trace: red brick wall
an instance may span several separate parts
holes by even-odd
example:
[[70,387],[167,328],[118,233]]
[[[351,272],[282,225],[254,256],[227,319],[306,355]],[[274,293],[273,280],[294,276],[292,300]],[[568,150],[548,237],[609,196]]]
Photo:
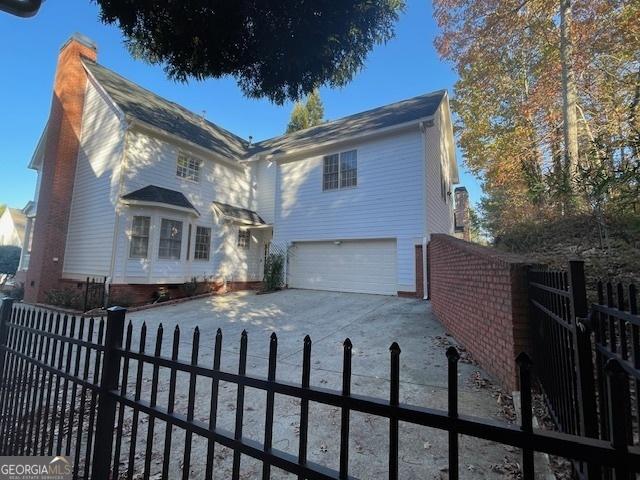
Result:
[[443,234],[433,234],[428,247],[430,295],[433,311],[449,332],[468,350],[484,369],[497,378],[506,389],[517,390],[517,374],[515,358],[521,351],[528,350],[528,300],[526,284],[526,272],[530,262],[519,256],[504,254],[493,249],[474,244]]
[[[139,284],[114,284],[109,287],[110,303],[115,304],[119,304],[125,302],[127,306],[134,306],[147,304],[151,302],[155,293],[162,287],[167,288],[170,299],[175,299],[182,298],[186,296],[181,284],[171,285],[161,285],[151,284],[147,285]],[[223,293],[244,290],[258,290],[262,288],[262,282],[227,282],[226,287],[223,281],[213,281],[199,284],[196,295],[207,293]]]
[[96,50],[86,42],[72,37],[60,51],[54,84],[53,98],[49,117],[41,182],[33,238],[29,269],[26,276],[25,291],[25,300],[29,302],[43,302],[47,291],[53,288],[57,288],[62,275],[68,222],[78,153],[87,76],[81,62],[81,57],[96,60]]

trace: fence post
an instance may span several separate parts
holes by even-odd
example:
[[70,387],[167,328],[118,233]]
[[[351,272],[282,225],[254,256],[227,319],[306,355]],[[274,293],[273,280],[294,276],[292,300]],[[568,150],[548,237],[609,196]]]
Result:
[[576,376],[577,389],[579,397],[578,402],[578,412],[580,424],[580,434],[593,438],[597,438],[596,412],[594,378],[594,369],[590,337],[590,331],[581,320],[587,321],[588,311],[584,266],[584,261],[572,260],[569,263],[569,289],[570,287],[574,354],[577,371]]
[[114,426],[117,402],[109,392],[118,388],[121,355],[119,350],[122,346],[126,309],[119,307],[108,308],[104,351],[99,392],[92,470],[91,479],[96,480],[108,480],[110,476],[110,469],[112,454]]
[[[525,352],[521,352],[516,359],[519,371],[520,388],[521,396],[521,430],[526,433],[531,434],[533,431],[533,417],[532,402],[531,379],[531,371],[532,363],[530,358]],[[522,469],[523,479],[528,480],[535,478],[534,453],[532,449],[523,449],[523,460]]]
[[[630,402],[629,387],[626,373],[618,359],[612,358],[606,362],[605,368],[608,379],[609,411],[605,413],[609,415],[611,428],[611,444],[615,448],[617,453],[626,453],[628,450],[628,443],[629,434],[628,429],[631,424],[631,420],[628,415]],[[621,455],[617,458],[615,468],[615,480],[627,480],[631,477],[625,457]]]
[[[14,300],[13,298],[5,297],[0,300],[0,346],[6,346],[8,334],[8,324],[10,320]],[[2,350],[0,353],[0,376],[3,375],[6,351]],[[1,377],[0,380],[4,380]]]

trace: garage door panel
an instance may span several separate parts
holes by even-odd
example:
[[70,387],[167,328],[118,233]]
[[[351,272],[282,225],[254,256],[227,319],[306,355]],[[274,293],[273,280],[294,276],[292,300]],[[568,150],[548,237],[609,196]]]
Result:
[[338,246],[333,242],[307,242],[295,243],[290,256],[289,273],[289,285],[294,288],[302,288],[360,293],[370,293],[395,295],[397,290],[396,279],[396,240],[354,240],[342,241]]

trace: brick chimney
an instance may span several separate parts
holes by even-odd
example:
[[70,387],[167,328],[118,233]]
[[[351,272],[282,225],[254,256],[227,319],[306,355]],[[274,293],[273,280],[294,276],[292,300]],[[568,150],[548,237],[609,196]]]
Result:
[[93,61],[97,60],[97,49],[95,44],[85,36],[75,33],[60,49],[54,83],[52,103],[48,123],[37,208],[29,267],[26,277],[25,290],[25,302],[44,302],[46,292],[57,287],[62,274],[68,225],[79,146],[87,76],[80,59],[85,58]]
[[465,187],[457,187],[454,192],[455,198],[455,209],[454,213],[455,223],[455,232],[456,236],[465,240],[470,241],[469,218],[469,203],[468,192]]

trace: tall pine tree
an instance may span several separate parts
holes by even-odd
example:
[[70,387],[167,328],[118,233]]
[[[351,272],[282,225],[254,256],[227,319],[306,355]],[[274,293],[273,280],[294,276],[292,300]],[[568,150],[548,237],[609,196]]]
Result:
[[307,98],[305,103],[297,102],[294,105],[287,128],[286,133],[290,133],[318,125],[324,122],[324,108],[318,90],[314,89],[312,93]]

